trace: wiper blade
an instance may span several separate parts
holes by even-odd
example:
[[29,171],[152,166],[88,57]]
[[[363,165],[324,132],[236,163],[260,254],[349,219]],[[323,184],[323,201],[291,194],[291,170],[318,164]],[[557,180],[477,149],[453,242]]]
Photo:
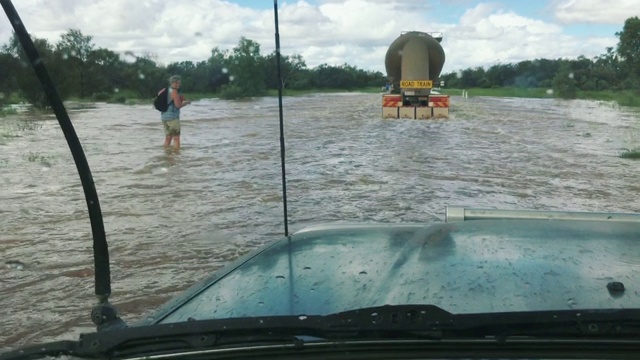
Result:
[[366,308],[322,316],[280,316],[203,320],[129,328],[81,335],[79,342],[64,342],[11,352],[0,356],[0,360],[20,360],[46,356],[67,355],[85,358],[139,356],[207,349],[243,344],[249,345],[266,344],[292,344],[302,346],[306,343],[317,341],[346,341],[402,339],[435,340],[492,339],[497,342],[522,336],[539,339],[582,339],[586,338],[611,339],[637,339],[640,334],[640,310],[541,311],[537,312],[464,314],[454,315],[438,307],[430,305],[400,305]]
[[[349,311],[323,316],[318,315],[280,316],[203,320],[135,327],[80,335],[80,340],[54,343],[44,346],[40,345],[13,351],[0,355],[0,360],[14,360],[33,359],[48,356],[68,355],[84,358],[109,357],[156,354],[171,351],[182,351],[215,347],[244,343],[250,344],[291,342],[298,344],[300,338],[326,340],[338,340],[362,338],[385,338],[401,336],[404,327],[412,323],[408,331],[416,331],[419,323],[425,324],[427,319],[436,323],[444,321],[453,315],[435,306],[429,305],[402,305],[377,307]],[[420,338],[438,339],[440,334],[429,334],[422,325]]]

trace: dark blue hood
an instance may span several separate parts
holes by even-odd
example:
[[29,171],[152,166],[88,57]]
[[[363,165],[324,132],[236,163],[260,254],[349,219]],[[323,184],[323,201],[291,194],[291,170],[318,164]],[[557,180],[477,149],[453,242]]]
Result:
[[178,322],[187,320],[278,315],[321,315],[365,307],[405,304],[433,304],[452,313],[471,313],[583,309],[640,308],[640,280],[640,222],[622,222],[557,220],[487,220],[437,224],[331,225],[308,228],[245,257],[226,267],[163,307],[146,322]]

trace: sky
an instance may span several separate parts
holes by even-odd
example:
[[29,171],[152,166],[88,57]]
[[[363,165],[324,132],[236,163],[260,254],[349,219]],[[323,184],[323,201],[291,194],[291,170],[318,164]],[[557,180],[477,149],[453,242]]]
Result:
[[[467,0],[278,0],[279,35],[282,55],[301,55],[310,69],[321,64],[337,65],[348,64],[362,69],[386,73],[384,59],[389,45],[405,31],[439,32],[443,34],[442,46],[446,55],[443,73],[498,64],[516,63],[523,60],[592,57],[606,53],[607,47],[616,47],[619,38],[614,33],[621,31],[627,18],[640,15],[640,0],[506,0],[490,1]],[[162,64],[179,61],[203,61],[210,57],[212,48],[233,49],[242,36],[259,43],[261,55],[271,54],[275,48],[274,0],[13,0],[14,5],[31,36],[48,39],[54,45],[68,29],[76,29],[91,37],[95,48],[106,48],[124,55],[127,51],[151,57]],[[7,44],[13,31],[6,16],[0,16],[0,45]]]

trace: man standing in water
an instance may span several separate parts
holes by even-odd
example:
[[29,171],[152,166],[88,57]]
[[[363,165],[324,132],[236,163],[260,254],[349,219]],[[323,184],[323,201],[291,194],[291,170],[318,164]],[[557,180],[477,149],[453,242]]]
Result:
[[192,102],[188,100],[184,100],[184,96],[180,94],[181,78],[179,75],[172,75],[169,80],[170,85],[168,88],[168,94],[167,98],[169,103],[167,111],[161,113],[161,119],[164,126],[165,136],[164,147],[168,149],[173,139],[175,150],[180,151],[180,109]]

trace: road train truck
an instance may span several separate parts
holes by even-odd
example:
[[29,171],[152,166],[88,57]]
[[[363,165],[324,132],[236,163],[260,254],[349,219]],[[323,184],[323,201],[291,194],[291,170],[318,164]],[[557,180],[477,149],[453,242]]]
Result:
[[443,67],[445,59],[445,53],[440,43],[442,39],[442,33],[428,33],[416,31],[403,33],[391,43],[386,54],[385,61],[388,83],[386,87],[387,91],[383,96],[383,118],[418,119],[449,118],[449,96],[433,93],[434,84],[438,84],[438,78]]

